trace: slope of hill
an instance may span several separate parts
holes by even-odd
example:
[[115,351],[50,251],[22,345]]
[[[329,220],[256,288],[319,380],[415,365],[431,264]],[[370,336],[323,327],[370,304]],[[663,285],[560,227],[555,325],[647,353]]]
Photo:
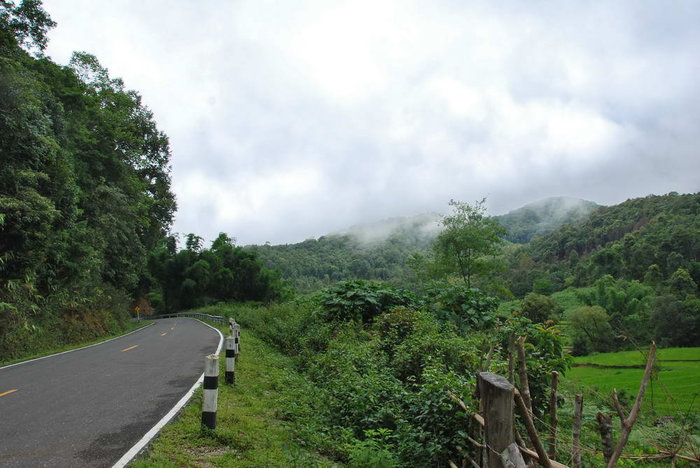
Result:
[[[533,203],[495,218],[510,230],[507,239],[515,243],[506,255],[507,270],[502,277],[516,297],[530,292],[534,279],[549,278],[555,291],[571,284],[588,285],[603,274],[642,280],[650,265],[658,264],[662,278],[667,278],[681,266],[690,272],[695,281],[699,282],[698,245],[700,194],[680,195],[672,193],[629,200],[619,205],[607,207],[588,201],[570,198],[552,198]],[[299,292],[310,292],[339,280],[354,279],[380,280],[403,285],[412,278],[413,273],[405,263],[415,252],[426,252],[439,232],[439,214],[426,214],[411,217],[390,219],[371,224],[352,227],[344,231],[295,244],[271,246],[249,246],[245,248],[258,252],[266,267],[280,270],[284,278],[291,280]],[[570,259],[573,250],[576,258]]]
[[505,239],[515,243],[527,243],[534,237],[553,230],[564,224],[576,223],[584,219],[599,206],[593,202],[575,198],[563,197],[552,197],[528,204],[507,214],[493,217],[509,231]]
[[536,238],[511,253],[505,277],[512,291],[517,295],[527,292],[536,278],[545,278],[551,281],[555,290],[571,285],[581,286],[590,284],[602,275],[608,274],[617,279],[652,280],[649,276],[656,277],[657,282],[668,280],[679,268],[687,271],[696,285],[700,279],[700,193],[679,195],[675,193],[660,196],[653,195],[628,200],[618,205],[598,208],[586,218],[574,224],[563,225],[551,232]]
[[[414,253],[427,251],[439,232],[441,215],[434,213],[413,216],[393,218],[369,224],[359,225],[315,239],[309,239],[301,243],[271,246],[249,246],[245,248],[257,252],[266,267],[280,270],[284,278],[291,280],[298,291],[303,292],[313,291],[337,281],[351,279],[380,280],[403,285],[412,278],[413,273],[405,263]],[[529,239],[533,236],[554,229],[564,222],[572,222],[584,216],[596,204],[582,200],[563,198],[553,198],[534,203],[496,218],[512,231],[507,239]]]

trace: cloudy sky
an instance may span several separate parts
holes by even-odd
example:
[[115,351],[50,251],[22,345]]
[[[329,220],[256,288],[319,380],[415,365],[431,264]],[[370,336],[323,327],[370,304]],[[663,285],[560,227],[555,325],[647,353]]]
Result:
[[490,213],[499,214],[548,196],[572,196],[608,205],[651,193],[694,192],[700,190],[700,1],[689,1],[507,2],[452,0],[423,1],[115,0],[44,0],[44,6],[58,25],[51,33],[47,52],[57,63],[66,64],[75,49],[94,53],[114,77],[123,77],[127,87],[139,91],[171,141],[173,186],[179,205],[173,231],[198,233],[211,241],[221,230],[238,239],[238,244],[297,242],[358,224],[393,217],[448,210],[448,200],[472,201],[486,197]]

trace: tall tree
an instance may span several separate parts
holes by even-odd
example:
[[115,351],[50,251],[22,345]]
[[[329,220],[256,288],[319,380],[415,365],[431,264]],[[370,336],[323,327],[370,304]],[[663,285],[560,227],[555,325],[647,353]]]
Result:
[[442,221],[444,229],[438,236],[434,246],[436,258],[445,268],[449,272],[457,273],[463,280],[467,287],[471,288],[475,277],[480,276],[485,276],[498,269],[499,265],[495,257],[500,251],[502,241],[501,237],[507,232],[499,223],[485,214],[485,198],[473,205],[453,200],[449,203],[453,210],[452,214],[444,217]]

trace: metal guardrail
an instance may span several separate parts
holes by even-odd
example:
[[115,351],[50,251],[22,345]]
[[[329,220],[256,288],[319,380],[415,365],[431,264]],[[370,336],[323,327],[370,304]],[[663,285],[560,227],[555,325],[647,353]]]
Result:
[[188,312],[181,312],[183,313],[171,314],[165,314],[161,315],[141,317],[143,318],[141,319],[152,320],[169,318],[184,317],[197,318],[201,319],[205,319],[222,324],[224,324],[227,322],[225,317],[221,316],[207,314]]

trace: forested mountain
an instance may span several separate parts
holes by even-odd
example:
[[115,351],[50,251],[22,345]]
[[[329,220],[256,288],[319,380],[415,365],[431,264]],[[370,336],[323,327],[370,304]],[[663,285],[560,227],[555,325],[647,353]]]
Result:
[[509,231],[505,237],[509,242],[520,243],[527,243],[535,237],[553,230],[564,224],[571,224],[582,220],[598,206],[596,203],[580,199],[565,197],[553,197],[531,203],[503,215],[493,217]]
[[651,196],[628,200],[618,205],[598,208],[583,220],[575,224],[564,225],[549,233],[534,239],[530,243],[511,251],[505,276],[509,285],[516,295],[529,291],[533,281],[539,277],[551,281],[555,290],[571,285],[580,286],[590,284],[603,275],[608,274],[616,278],[643,281],[649,275],[665,280],[680,268],[689,272],[696,283],[700,280],[700,194],[670,194],[661,196]]
[[[210,250],[186,248],[183,255],[177,253],[173,239],[167,237],[176,205],[170,185],[170,150],[167,136],[158,130],[152,114],[135,91],[127,90],[121,80],[112,78],[93,55],[75,52],[69,66],[60,66],[43,56],[47,31],[54,25],[38,1],[1,1],[0,6],[0,361],[121,330],[136,302],[147,308],[146,296],[160,300],[159,305],[171,309],[226,299],[265,299],[273,296],[271,279],[254,256],[224,241]],[[215,291],[210,286],[209,271],[224,280],[235,273],[237,279]]]
[[439,215],[426,214],[412,217],[391,219],[368,225],[351,227],[347,230],[294,244],[278,245],[246,246],[247,250],[257,253],[267,268],[279,270],[284,278],[291,281],[297,292],[309,292],[314,291],[340,280],[359,279],[387,281],[396,284],[405,284],[413,273],[406,265],[406,261],[416,252],[426,251],[433,241],[438,230]]
[[[406,264],[415,253],[424,254],[429,252],[432,244],[441,230],[442,215],[436,214],[424,214],[410,217],[390,219],[370,224],[355,226],[343,231],[295,244],[271,246],[249,246],[245,248],[258,252],[266,267],[280,270],[284,278],[290,279],[299,291],[308,292],[331,284],[335,281],[352,279],[380,280],[403,286],[415,279],[415,272]],[[505,238],[513,242],[526,242],[534,236],[554,229],[564,223],[580,220],[597,205],[591,202],[570,198],[550,198],[524,206],[501,216],[493,217],[508,230]]]

